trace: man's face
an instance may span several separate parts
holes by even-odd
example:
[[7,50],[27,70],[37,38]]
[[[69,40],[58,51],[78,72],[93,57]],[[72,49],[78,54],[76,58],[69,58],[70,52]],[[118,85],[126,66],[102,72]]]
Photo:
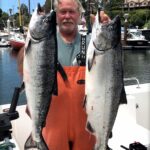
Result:
[[76,31],[78,22],[79,20],[80,14],[79,12],[77,3],[72,0],[61,0],[59,4],[58,3],[57,14],[57,21],[59,28],[60,32],[67,33],[69,34],[75,31]]

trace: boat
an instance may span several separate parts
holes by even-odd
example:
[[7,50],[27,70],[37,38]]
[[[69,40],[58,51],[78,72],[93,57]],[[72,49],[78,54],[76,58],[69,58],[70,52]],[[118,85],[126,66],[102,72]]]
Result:
[[8,40],[9,33],[8,35],[8,33],[4,31],[0,31],[0,40],[3,39]]
[[147,40],[150,41],[150,29],[144,28],[142,29],[140,29],[142,33],[142,35],[144,35]]
[[24,46],[25,44],[25,39],[24,35],[20,33],[15,33],[15,32],[11,34],[10,35],[9,40],[10,44],[13,49],[18,50]]
[[[127,99],[128,103],[126,104],[120,105],[115,123],[112,131],[113,135],[112,137],[109,141],[109,147],[115,150],[121,150],[120,145],[122,145],[129,148],[129,144],[136,141],[141,143],[146,146],[150,148],[150,139],[149,141],[150,135],[150,103],[149,99],[150,95],[150,83],[140,84],[137,78],[133,77],[135,78],[125,78],[124,80],[126,84],[126,81],[135,80],[137,83],[133,85],[127,85],[125,86],[125,90],[127,95]],[[26,105],[18,105],[16,109],[19,113],[19,118],[15,120],[12,121],[12,136],[16,143],[19,148],[19,149],[16,150],[23,150],[24,148],[24,144],[31,131],[31,121],[25,111],[26,107]],[[2,109],[7,108],[11,105],[1,105],[0,108],[0,113],[2,113]]]
[[9,47],[10,46],[10,42],[4,39],[1,39],[0,42],[0,47]]
[[[139,29],[128,29],[127,32],[127,36],[126,45],[129,46],[150,46],[149,42],[142,33],[143,32]],[[121,32],[122,30],[121,34],[122,38],[122,43],[124,39],[124,32],[122,29]]]
[[142,31],[137,29],[128,29],[127,38],[127,45],[138,46],[148,46],[149,45],[149,41],[147,40],[146,39],[144,35],[142,35]]

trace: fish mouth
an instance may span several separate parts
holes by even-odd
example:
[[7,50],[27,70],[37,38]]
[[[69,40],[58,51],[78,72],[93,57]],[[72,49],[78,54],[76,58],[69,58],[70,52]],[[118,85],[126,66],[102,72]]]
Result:
[[37,13],[39,14],[43,12],[44,14],[44,11],[39,2],[37,5]]

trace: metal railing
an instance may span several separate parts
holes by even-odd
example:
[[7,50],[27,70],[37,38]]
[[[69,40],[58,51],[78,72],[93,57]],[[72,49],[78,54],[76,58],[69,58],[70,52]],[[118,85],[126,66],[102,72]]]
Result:
[[131,78],[124,78],[124,81],[136,81],[137,83],[137,88],[140,88],[139,83],[140,85],[138,78],[134,77],[129,77]]

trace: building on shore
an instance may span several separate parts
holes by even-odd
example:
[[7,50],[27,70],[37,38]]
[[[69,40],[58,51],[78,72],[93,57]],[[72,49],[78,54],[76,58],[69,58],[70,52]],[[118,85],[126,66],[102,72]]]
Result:
[[124,9],[133,9],[146,8],[150,8],[150,0],[125,0],[123,5]]

